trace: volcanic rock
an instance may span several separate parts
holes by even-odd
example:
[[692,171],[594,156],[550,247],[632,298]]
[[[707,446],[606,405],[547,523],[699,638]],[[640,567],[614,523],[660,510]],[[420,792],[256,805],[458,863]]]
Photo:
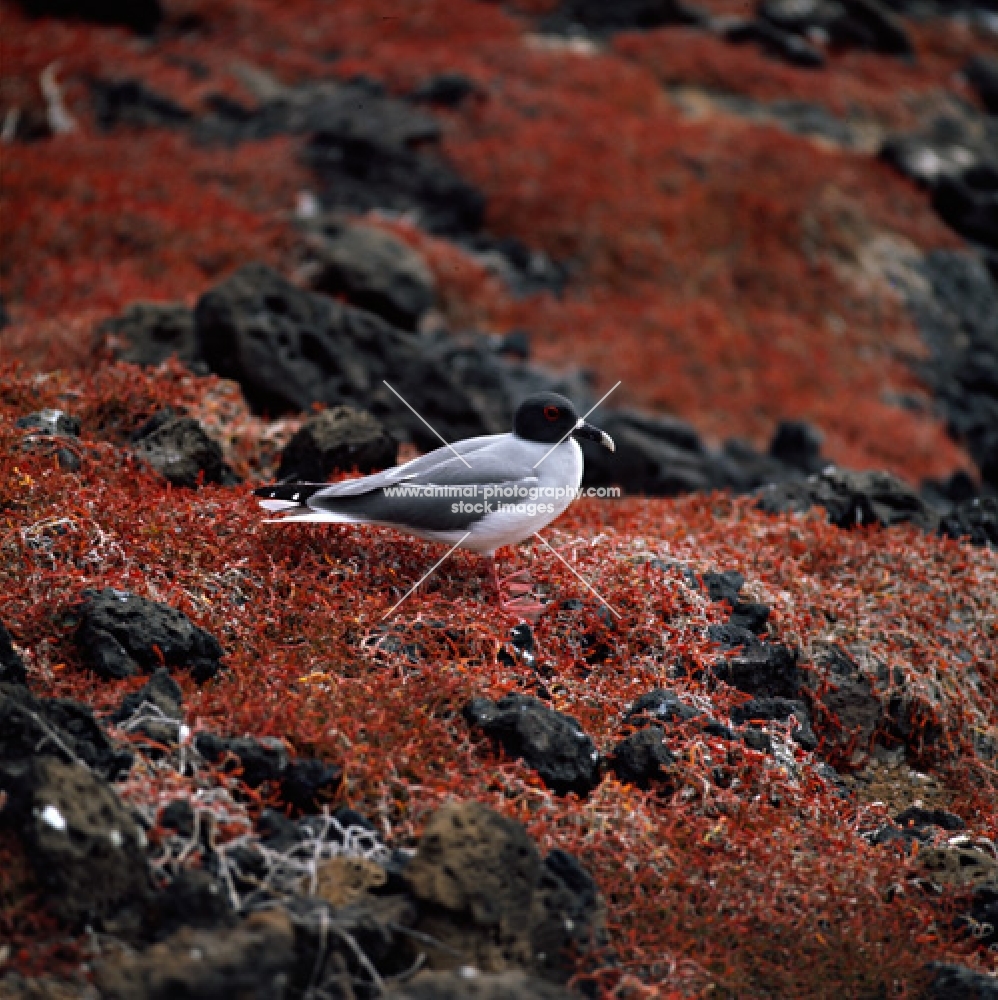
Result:
[[101,130],[108,131],[120,126],[136,128],[153,127],[185,127],[191,122],[192,114],[167,98],[153,91],[140,81],[133,79],[103,80],[97,79],[90,82],[91,97],[96,123]]
[[769,455],[783,463],[808,474],[820,472],[828,463],[821,457],[822,434],[815,428],[805,421],[780,421],[769,447]]
[[157,28],[164,14],[160,0],[21,0],[21,5],[28,13],[36,16],[73,17],[102,24],[122,25],[142,34],[150,34]]
[[758,507],[769,513],[797,512],[809,510],[813,505],[824,506],[831,523],[844,528],[873,524],[888,526],[910,521],[926,530],[933,530],[938,522],[937,516],[914,490],[889,472],[852,472],[830,467],[818,475],[812,475],[803,481],[780,483],[765,487],[759,493]]
[[403,879],[419,905],[418,928],[444,945],[439,950],[424,944],[430,969],[472,965],[487,973],[523,968],[541,973],[547,978],[566,979],[571,966],[570,949],[582,954],[600,938],[602,914],[594,881],[572,856],[555,850],[543,862],[522,825],[472,801],[445,805],[430,817],[415,856],[404,870]]
[[811,751],[817,748],[818,741],[811,727],[808,709],[803,701],[777,697],[754,699],[733,709],[731,713],[731,720],[737,726],[753,720],[774,720],[783,721],[793,714],[798,724],[791,737],[805,750]]
[[[926,968],[933,976],[924,994],[926,1000],[998,1000],[998,980],[991,976],[954,963],[930,962]],[[989,942],[979,941],[982,946]],[[992,928],[998,925],[991,923]],[[992,932],[992,938],[997,936]]]
[[900,19],[894,15],[888,7],[874,0],[762,0],[758,9],[759,17],[782,30],[810,37],[820,37],[837,46],[855,46],[894,55],[912,55],[914,51],[911,41]]
[[149,600],[128,592],[108,588],[101,591],[87,591],[79,608],[81,619],[76,635],[76,641],[84,661],[103,678],[119,678],[131,676],[141,671],[151,672],[161,664],[187,667],[196,681],[201,682],[213,676],[220,669],[223,650],[215,637],[192,623],[182,612],[167,605]]
[[461,73],[447,72],[432,76],[417,87],[410,96],[410,100],[451,108],[457,108],[471,95],[480,91],[476,83]]
[[739,652],[716,661],[712,669],[715,676],[742,691],[762,697],[796,699],[802,680],[795,653],[781,644],[761,642],[750,632],[744,629],[746,640]]
[[516,299],[547,291],[560,298],[569,279],[569,267],[553,259],[543,251],[529,247],[516,237],[499,237],[486,233],[478,233],[473,235],[459,237],[457,241],[473,260],[505,285],[507,291]]
[[638,716],[646,716],[663,722],[682,721],[694,718],[702,714],[700,710],[683,702],[676,693],[659,687],[639,697],[628,709],[625,716],[629,719]]
[[969,500],[957,506],[943,518],[940,527],[941,533],[957,539],[965,538],[975,545],[989,545],[998,547],[998,497],[987,497]]
[[929,826],[935,826],[946,831],[955,831],[963,829],[967,826],[962,818],[946,810],[940,809],[927,809],[912,805],[893,818],[900,827],[919,829]]
[[215,373],[239,382],[250,405],[258,412],[274,413],[308,409],[314,402],[360,406],[377,416],[398,439],[411,439],[427,451],[438,446],[439,441],[382,382],[386,380],[426,420],[449,440],[486,433],[486,422],[462,388],[451,379],[440,362],[430,357],[420,339],[394,328],[375,315],[297,288],[263,263],[247,265],[201,297],[194,313],[199,350]]
[[202,869],[183,869],[166,887],[152,897],[143,915],[143,933],[148,938],[159,942],[184,927],[204,929],[234,926],[236,920],[225,884],[221,879]]
[[317,758],[294,758],[287,765],[281,774],[280,795],[282,801],[300,812],[314,812],[321,808],[322,803],[335,795],[340,787],[343,777],[342,769],[324,760]]
[[81,423],[79,419],[60,410],[54,409],[44,409],[16,419],[16,426],[34,433],[49,436],[78,437],[81,429]]
[[255,788],[267,781],[276,781],[281,778],[290,759],[283,741],[275,738],[256,739],[252,737],[223,738],[211,733],[201,732],[195,738],[195,747],[210,763],[218,763],[227,754],[232,753],[238,760],[243,772],[242,779],[245,784]]
[[963,69],[963,74],[974,89],[989,114],[998,116],[998,59],[992,56],[977,55],[973,57]]
[[851,763],[859,763],[866,757],[884,717],[883,707],[875,694],[870,680],[854,660],[842,647],[832,644],[818,646],[814,653],[814,664],[820,668],[823,682],[821,694],[812,695],[814,724],[829,754],[842,755],[848,753],[854,758]]
[[499,742],[512,757],[521,758],[538,773],[547,786],[560,795],[572,791],[584,796],[599,782],[599,755],[593,742],[574,718],[549,708],[536,698],[516,694],[505,696],[496,702],[483,698],[474,698],[462,710],[468,724],[480,728],[493,740]]
[[69,699],[46,699],[35,697],[25,686],[0,683],[0,761],[14,761],[48,754],[66,763],[81,761],[94,771],[110,780],[116,780],[131,767],[133,756],[130,751],[116,747],[96,720],[90,707]]
[[[130,732],[142,734],[156,743],[167,746],[177,743],[180,737],[180,721],[182,714],[182,691],[165,667],[160,667],[142,688],[125,696],[121,705],[111,717],[115,723],[125,723]],[[133,721],[133,717],[140,713],[146,717],[139,721]],[[151,709],[142,710],[147,704]]]
[[78,764],[66,764],[50,756],[39,756],[0,768],[0,783],[10,795],[15,824],[20,826],[28,856],[48,899],[49,908],[61,919],[74,925],[120,916],[121,909],[144,903],[149,895],[149,881],[144,854],[145,836],[110,785],[97,774]]
[[10,684],[23,685],[27,683],[27,674],[23,660],[18,652],[14,649],[11,636],[5,625],[0,620],[0,684]]
[[556,13],[548,17],[544,23],[545,31],[564,30],[572,25],[595,31],[618,31],[638,29],[649,29],[675,25],[705,25],[710,16],[704,11],[686,0],[562,0],[562,4]]
[[667,778],[667,772],[675,763],[675,758],[669,749],[664,745],[664,730],[658,726],[648,726],[627,737],[615,746],[609,758],[609,765],[621,782],[634,784],[641,788],[648,788],[652,780],[663,780]]
[[181,303],[154,303],[138,302],[128,306],[121,315],[104,321],[97,329],[97,334],[108,346],[118,359],[145,366],[156,366],[175,355],[180,361],[197,374],[207,374],[207,367],[199,356],[195,337],[193,311]]
[[195,418],[175,416],[168,408],[156,414],[132,436],[134,452],[159,472],[173,485],[194,488],[203,483],[221,483],[227,480],[221,445],[209,437]]
[[350,303],[380,316],[391,324],[405,330],[415,330],[420,319],[434,304],[436,294],[433,276],[421,255],[395,236],[376,227],[328,222],[309,228],[309,285],[315,290],[346,299]]
[[979,163],[957,174],[945,174],[940,177],[932,195],[932,205],[941,218],[962,236],[991,248],[998,249],[998,168],[989,163]]
[[719,18],[714,21],[714,29],[726,40],[736,44],[756,42],[766,54],[798,67],[816,69],[825,66],[826,59],[821,49],[794,33],[781,29],[769,21],[759,18],[753,20],[737,17]]
[[100,962],[95,971],[95,981],[104,1000],[171,1000],[179,996],[195,998],[238,997],[242,1000],[268,1000],[284,996],[295,958],[294,926],[286,911],[278,908],[251,914],[234,927],[214,930],[200,930],[186,925],[162,942],[140,952],[118,952]]
[[368,413],[344,405],[322,411],[309,419],[292,438],[282,452],[277,478],[285,481],[324,482],[332,472],[356,470],[364,474],[396,465],[398,444],[377,420]]

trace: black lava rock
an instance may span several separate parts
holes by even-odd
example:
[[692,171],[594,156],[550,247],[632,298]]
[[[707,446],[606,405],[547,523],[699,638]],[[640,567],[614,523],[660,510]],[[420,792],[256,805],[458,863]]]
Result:
[[627,737],[615,746],[609,758],[609,765],[621,782],[634,784],[641,788],[648,788],[652,780],[668,780],[668,772],[674,765],[676,761],[674,756],[664,743],[664,730],[658,726],[649,726]]
[[186,127],[192,119],[190,112],[145,86],[142,82],[133,79],[105,80],[91,80],[91,97],[96,123],[101,130],[108,131],[120,126],[136,128],[151,127]]
[[112,917],[120,921],[123,908],[144,905],[150,894],[142,831],[106,780],[91,770],[44,755],[0,766],[0,786],[9,794],[13,822],[20,830],[28,856],[47,897],[49,907],[59,918],[72,925],[95,924]]
[[941,218],[962,236],[991,248],[998,249],[998,167],[989,163],[979,163],[958,174],[941,175],[932,195],[932,205]]
[[990,545],[998,547],[998,498],[994,497],[972,499],[960,504],[949,514],[943,518],[940,527],[941,533],[953,538],[965,538],[975,545]]
[[752,635],[753,642],[746,644],[737,654],[717,661],[712,668],[716,677],[747,693],[763,697],[773,697],[795,699],[800,689],[802,678],[795,653],[781,644],[761,642]]
[[410,96],[411,101],[423,102],[449,108],[457,108],[470,96],[479,90],[476,84],[463,74],[450,72],[435,75],[422,83]]
[[750,727],[743,733],[742,737],[744,744],[751,749],[763,753],[770,753],[772,750],[772,740],[770,735],[763,730],[755,727]]
[[236,923],[236,918],[225,882],[206,871],[195,869],[183,869],[163,890],[155,894],[145,911],[143,929],[146,937],[154,941],[161,941],[182,927],[205,928],[231,927]]
[[888,54],[913,55],[914,49],[902,21],[885,5],[873,0],[776,0],[762,0],[758,9],[760,18],[785,31],[805,36],[819,34],[837,47],[856,46]]
[[156,415],[133,436],[135,454],[147,462],[174,485],[195,488],[203,483],[224,483],[227,479],[221,446],[209,437],[195,418],[174,416],[169,410]]
[[463,714],[468,724],[480,728],[492,739],[500,743],[512,757],[522,759],[538,773],[547,786],[558,794],[573,792],[585,796],[599,781],[599,755],[593,741],[573,718],[549,708],[538,699],[521,695],[508,695],[495,702],[482,698],[475,698],[464,707]]
[[989,114],[998,116],[998,58],[979,55],[972,58],[963,69],[963,74],[974,89]]
[[808,474],[818,473],[827,463],[821,456],[822,435],[815,427],[804,421],[781,421],[778,426],[769,447],[769,454],[780,461]]
[[422,256],[398,238],[383,230],[369,226],[326,222],[309,228],[309,286],[315,290],[346,299],[350,303],[380,316],[391,324],[405,330],[415,330],[420,319],[434,304],[436,296],[434,279]]
[[826,60],[822,51],[804,38],[778,27],[769,21],[760,19],[729,18],[715,22],[716,28],[724,39],[735,44],[748,43],[758,43],[766,54],[798,67],[816,69],[824,66]]
[[150,679],[142,688],[125,696],[121,705],[112,716],[113,721],[120,722],[130,718],[146,703],[153,705],[169,718],[180,719],[182,710],[182,691],[167,669],[162,666],[155,671]]
[[151,672],[162,662],[169,666],[186,666],[198,683],[208,679],[220,669],[223,649],[215,637],[195,625],[180,611],[158,602],[151,601],[130,593],[109,588],[101,591],[88,591],[79,609],[81,621],[76,634],[76,642],[85,661],[102,677],[117,678],[131,676],[141,671]]
[[930,962],[926,968],[932,974],[932,979],[925,992],[925,1000],[998,1000],[998,982],[994,977],[957,964],[936,962]]
[[745,583],[744,575],[736,571],[726,571],[720,572],[712,571],[703,574],[703,583],[707,589],[710,600],[715,602],[726,601],[733,606],[738,602],[739,594]]
[[210,733],[199,733],[195,738],[195,747],[210,763],[218,763],[228,752],[236,757],[243,772],[242,779],[249,787],[257,787],[266,781],[277,781],[281,779],[289,763],[289,758],[283,743],[278,739],[267,738],[259,740],[249,737],[224,738]]
[[375,315],[298,288],[263,264],[247,265],[201,297],[194,314],[200,352],[215,373],[239,382],[251,406],[258,412],[276,413],[307,409],[314,403],[354,405],[374,413],[397,439],[410,439],[428,451],[440,442],[383,383],[384,379],[442,435],[452,440],[487,433],[486,419],[466,392],[420,339],[390,326]]
[[22,7],[31,15],[76,18],[103,24],[120,25],[128,27],[141,34],[153,33],[162,19],[163,12],[160,0],[21,0]]
[[759,493],[758,507],[769,513],[807,510],[814,505],[825,507],[830,523],[845,528],[874,524],[889,526],[910,521],[926,530],[934,530],[938,522],[938,517],[915,490],[888,472],[851,472],[830,468],[803,481],[777,484],[765,487]]
[[159,814],[159,825],[165,829],[174,831],[182,837],[189,838],[194,834],[195,816],[193,808],[187,799],[175,799],[167,804]]
[[626,718],[630,720],[642,716],[665,722],[684,721],[703,715],[701,711],[685,703],[673,692],[667,689],[656,688],[635,700],[626,712]]
[[79,419],[60,410],[54,409],[45,409],[16,419],[16,426],[34,433],[50,436],[78,437],[81,430],[81,423]]
[[356,470],[364,474],[396,465],[399,444],[370,413],[344,406],[339,406],[322,411],[309,419],[292,438],[282,452],[277,478],[283,481],[324,482],[332,472]]
[[658,28],[673,25],[704,25],[709,19],[706,12],[685,0],[564,0],[557,12],[545,20],[545,30],[550,31],[562,30],[574,26],[600,32]]
[[811,727],[808,708],[803,701],[775,697],[755,699],[732,710],[731,715],[732,722],[737,726],[752,720],[786,720],[792,713],[799,724],[791,736],[805,750],[812,751],[817,748],[818,741]]
[[919,830],[927,826],[935,826],[948,831],[955,831],[964,829],[966,825],[962,818],[955,814],[942,809],[934,809],[930,810],[915,806],[911,806],[893,818],[895,822],[899,827]]
[[333,797],[341,785],[343,774],[342,769],[321,759],[315,758],[297,758],[290,761],[282,771],[280,791],[282,801],[301,812],[313,812],[319,809],[323,801]]
[[884,719],[883,705],[875,695],[871,682],[848,653],[839,646],[829,644],[816,648],[813,661],[820,670],[822,683],[819,687],[820,694],[810,694],[811,698],[820,702],[812,714],[818,732],[825,744],[825,753],[834,751],[862,756],[869,752],[874,738]]
[[51,699],[37,698],[21,685],[1,684],[0,689],[0,762],[44,756],[53,756],[67,763],[81,761],[95,772],[115,781],[130,769],[133,759],[132,753],[113,744],[87,705],[68,699]]
[[97,332],[116,357],[122,360],[145,366],[157,366],[173,355],[197,374],[207,374],[207,365],[199,358],[194,331],[193,311],[181,303],[148,303],[140,302],[129,305],[122,314],[102,322]]
[[13,647],[11,636],[5,625],[0,620],[0,684],[10,684],[25,685],[27,681],[26,669],[22,658]]

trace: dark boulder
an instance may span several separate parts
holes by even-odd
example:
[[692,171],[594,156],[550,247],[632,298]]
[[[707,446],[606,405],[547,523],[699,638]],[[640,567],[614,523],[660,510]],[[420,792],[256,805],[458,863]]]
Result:
[[97,337],[121,360],[145,366],[159,365],[174,355],[185,365],[197,374],[206,374],[208,369],[198,355],[194,329],[193,311],[181,303],[152,303],[138,302],[128,306],[121,315],[104,321],[97,329]]
[[326,222],[308,228],[309,284],[312,289],[343,298],[352,304],[380,316],[391,324],[405,330],[415,330],[420,319],[435,303],[435,288],[433,276],[421,255],[389,232],[370,226]]
[[736,726],[755,720],[769,720],[784,721],[792,715],[796,718],[798,724],[791,736],[804,750],[811,751],[817,748],[818,741],[811,727],[808,708],[803,701],[777,697],[754,699],[731,710],[731,720]]
[[298,288],[263,264],[247,265],[201,297],[194,313],[199,350],[214,372],[239,382],[250,405],[258,412],[276,413],[307,409],[314,403],[353,405],[373,413],[399,439],[411,439],[427,451],[441,443],[382,381],[386,380],[427,421],[450,441],[487,432],[486,421],[466,393],[450,376],[441,362],[430,355],[421,339],[394,328],[375,315]]
[[537,772],[547,786],[558,794],[573,792],[585,796],[599,782],[599,755],[594,743],[573,718],[548,707],[538,699],[521,695],[507,695],[496,702],[483,698],[475,698],[464,707],[463,714],[469,725],[479,728],[493,740],[501,744],[510,756],[522,759]]
[[143,598],[131,593],[108,588],[101,591],[87,591],[79,608],[81,621],[76,633],[76,641],[84,661],[103,678],[119,678],[131,676],[142,671],[151,672],[159,665],[187,667],[195,679],[200,682],[214,676],[221,667],[222,647],[214,636],[193,624],[181,611],[164,604]]
[[998,249],[998,167],[990,163],[979,163],[957,174],[943,174],[932,192],[932,205],[941,218],[957,232],[968,239],[993,249]]
[[22,658],[13,645],[11,636],[4,623],[0,620],[0,684],[26,685],[27,681],[27,672]]
[[176,416],[169,408],[156,414],[132,435],[134,453],[150,465],[173,485],[194,488],[206,483],[230,483],[233,475],[225,466],[221,446],[209,436],[195,418]]
[[321,808],[323,803],[334,798],[341,786],[343,777],[343,769],[320,758],[295,758],[290,760],[281,773],[280,786],[280,800],[299,812],[306,813],[316,812]]
[[150,884],[144,852],[146,837],[110,785],[95,772],[76,764],[67,764],[48,756],[38,756],[12,764],[0,765],[0,786],[8,793],[15,826],[19,827],[31,865],[44,889],[49,907],[60,919],[72,925],[98,924],[109,918],[121,919],[121,910],[144,905],[150,895]]
[[94,977],[103,1000],[172,1000],[177,997],[200,998],[238,997],[242,1000],[273,1000],[284,996],[295,965],[295,927],[287,912],[280,907],[250,914],[234,926],[203,929],[185,925],[162,941],[144,950],[117,951],[102,958],[96,965]]
[[445,72],[430,77],[417,87],[410,96],[410,100],[450,108],[460,107],[468,97],[480,91],[476,83],[465,75],[454,72]]
[[901,20],[885,5],[875,0],[762,0],[758,8],[759,17],[768,23],[783,30],[810,38],[819,37],[838,47],[860,47],[888,54],[911,56],[914,52],[910,38]]
[[844,528],[875,524],[887,527],[909,521],[926,530],[934,530],[939,518],[913,488],[888,472],[852,472],[830,467],[818,475],[813,475],[802,481],[781,483],[765,487],[759,492],[758,507],[768,513],[798,512],[807,510],[816,505],[824,507],[831,523]]
[[963,70],[963,74],[978,96],[988,113],[992,115],[998,115],[998,59],[993,56],[978,55],[969,60]]
[[567,30],[573,26],[599,32],[658,28],[667,26],[686,25],[701,26],[707,23],[709,16],[705,11],[686,0],[562,0],[560,8],[546,19],[544,25],[547,31]]
[[165,888],[153,896],[143,915],[143,934],[148,940],[162,941],[183,927],[202,929],[230,927],[237,923],[225,881],[202,869],[182,869]]
[[820,472],[828,463],[821,455],[822,435],[815,427],[805,421],[780,421],[769,446],[769,455],[783,463],[808,474]]
[[627,710],[626,717],[628,721],[639,721],[642,717],[664,722],[682,722],[699,716],[703,714],[700,710],[683,702],[675,692],[661,688],[656,688],[635,700]]
[[911,806],[903,811],[894,818],[894,823],[903,828],[909,828],[918,830],[928,826],[934,826],[947,831],[957,831],[965,828],[966,824],[961,817],[946,810],[940,809],[927,809],[917,806]]
[[58,409],[44,409],[16,419],[16,426],[38,435],[58,437],[78,437],[81,430],[81,423],[79,419]]
[[141,34],[153,33],[162,20],[163,12],[160,0],[21,0],[21,5],[30,15],[72,18],[77,18],[102,24],[117,25],[128,27]]
[[277,476],[281,481],[324,482],[333,471],[358,471],[365,474],[394,466],[397,460],[398,443],[372,415],[343,405],[322,411],[309,419],[292,438],[282,452]]
[[803,677],[798,667],[796,653],[781,644],[760,642],[751,632],[744,630],[745,636],[752,638],[730,655],[716,661],[712,669],[717,678],[747,693],[762,697],[795,699],[799,693]]
[[812,707],[811,715],[824,747],[824,753],[831,758],[854,766],[866,760],[872,748],[874,738],[884,723],[884,710],[870,679],[846,650],[835,644],[818,645],[813,655],[818,674],[807,691]]
[[998,498],[994,497],[972,499],[958,505],[941,520],[940,532],[952,538],[969,540],[973,545],[990,545],[998,548]]
[[644,728],[620,741],[613,749],[608,759],[609,765],[621,782],[634,784],[641,788],[648,788],[652,780],[661,781],[668,780],[670,771],[677,761],[664,742],[664,731],[661,727],[652,725]]
[[732,17],[715,19],[714,28],[722,38],[734,44],[757,43],[767,55],[801,68],[818,69],[825,65],[826,59],[822,50],[803,37],[785,30],[766,20]]
[[613,438],[616,447],[614,452],[584,443],[586,485],[596,486],[616,484],[628,492],[669,496],[687,492],[722,488],[730,484],[728,472],[723,463],[710,455],[693,426],[677,418],[666,416],[653,416],[627,411],[613,411],[598,420],[599,426]]
[[[930,962],[926,968],[931,975],[931,980],[924,993],[925,1000],[998,1000],[998,981],[992,976],[955,963]],[[998,925],[994,922],[989,923],[992,928]],[[992,929],[991,938],[996,937]],[[979,941],[983,945],[989,942]]]
[[185,127],[191,123],[192,114],[167,98],[153,91],[140,81],[133,79],[104,80],[96,79],[90,82],[91,98],[96,123],[101,130],[108,131],[121,126],[134,128]]
[[90,707],[70,699],[48,699],[35,697],[24,685],[0,685],[0,761],[16,761],[35,757],[52,756],[66,763],[82,762],[94,772],[115,781],[130,769],[133,759],[132,752],[114,745],[95,718]]
[[111,716],[112,720],[132,733],[140,734],[157,744],[169,746],[179,743],[181,734],[182,700],[181,689],[165,667],[160,667],[142,688],[125,696],[121,705]]

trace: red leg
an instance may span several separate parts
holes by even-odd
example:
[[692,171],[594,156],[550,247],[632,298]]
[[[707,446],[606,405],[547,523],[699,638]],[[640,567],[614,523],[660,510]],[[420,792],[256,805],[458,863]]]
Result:
[[[532,588],[532,583],[528,582],[510,583],[515,579],[529,572],[525,569],[518,570],[504,578],[500,578],[497,559],[493,553],[491,558],[493,582],[499,602],[500,609],[508,615],[532,618],[535,622],[546,606],[541,602],[531,600],[528,596]],[[507,600],[504,594],[504,587],[509,593],[511,599]]]

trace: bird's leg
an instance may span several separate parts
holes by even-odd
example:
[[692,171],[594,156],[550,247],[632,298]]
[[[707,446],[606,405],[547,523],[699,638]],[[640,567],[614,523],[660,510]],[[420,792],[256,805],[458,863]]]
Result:
[[[514,572],[503,578],[499,574],[498,562],[493,552],[492,558],[492,569],[493,581],[499,601],[499,606],[504,613],[523,617],[530,617],[536,619],[545,606],[542,602],[530,600],[528,596],[532,588],[532,581],[511,582],[529,571],[525,568]],[[504,588],[510,593],[510,600],[505,599]]]

